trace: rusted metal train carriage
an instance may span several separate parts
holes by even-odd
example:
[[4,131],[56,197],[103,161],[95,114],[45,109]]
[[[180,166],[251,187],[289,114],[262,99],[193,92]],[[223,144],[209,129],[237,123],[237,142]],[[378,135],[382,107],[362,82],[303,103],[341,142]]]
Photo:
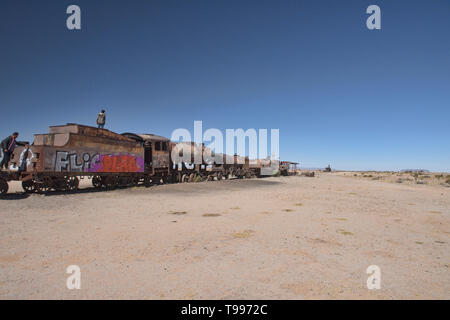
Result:
[[179,143],[171,142],[170,141],[171,162],[171,166],[172,178],[173,182],[190,182],[194,181],[198,177],[202,177],[204,172],[204,165],[195,163],[197,157],[202,155],[202,148],[193,142],[184,141]]
[[[259,159],[251,160],[247,157],[243,157],[236,155],[233,156],[219,153],[215,154],[211,150],[204,146],[200,147],[193,142],[185,142],[181,144],[183,149],[190,148],[190,157],[189,162],[184,162],[172,167],[178,171],[178,178],[174,181],[181,182],[189,182],[202,180],[218,180],[227,179],[234,176],[241,179],[266,176],[276,174],[278,169],[278,163],[268,159]],[[195,153],[199,153],[203,155],[201,164],[194,164]],[[176,144],[172,142],[172,148],[176,148]],[[218,159],[218,163],[214,161]],[[180,151],[180,157],[182,155]]]
[[[15,149],[10,167],[11,171],[7,180],[21,180],[23,188],[27,191],[72,190],[78,188],[79,176],[91,176],[94,187],[135,184],[144,179],[150,180],[156,171],[152,161],[152,152],[146,154],[146,150],[141,141],[103,129],[75,124],[69,124],[61,126],[51,126],[48,134],[35,134],[33,145],[19,147]],[[165,168],[168,172],[168,151],[166,151],[167,157]]]
[[[171,167],[174,182],[210,181],[215,179],[219,180],[226,179],[229,177],[227,169],[228,167],[225,163],[225,155],[221,154],[216,154],[210,149],[203,144],[199,145],[194,142],[183,141],[185,142],[177,143],[171,142],[171,154],[173,153],[180,161],[173,160]],[[200,160],[200,164],[196,162]]]
[[170,167],[170,140],[164,137],[152,134],[123,133],[122,136],[138,142],[143,149],[144,153],[144,168],[145,178],[152,180],[148,182],[159,183],[161,179],[164,182],[168,182],[171,174]]
[[286,161],[281,161],[279,166],[280,174],[284,176],[296,175],[297,173],[297,167],[298,163],[294,162]]

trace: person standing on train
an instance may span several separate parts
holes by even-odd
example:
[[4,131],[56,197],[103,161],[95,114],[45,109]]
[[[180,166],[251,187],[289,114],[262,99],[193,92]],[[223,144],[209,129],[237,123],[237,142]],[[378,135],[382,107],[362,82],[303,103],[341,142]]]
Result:
[[106,121],[106,119],[105,110],[100,110],[102,111],[98,114],[97,121],[98,128],[102,128],[103,129],[105,125]]
[[9,136],[2,141],[1,144],[1,148],[3,152],[3,158],[1,162],[0,163],[0,171],[4,166],[6,170],[8,168],[8,164],[10,160],[12,154],[16,146],[16,140],[19,134],[18,132],[14,132],[11,136]]

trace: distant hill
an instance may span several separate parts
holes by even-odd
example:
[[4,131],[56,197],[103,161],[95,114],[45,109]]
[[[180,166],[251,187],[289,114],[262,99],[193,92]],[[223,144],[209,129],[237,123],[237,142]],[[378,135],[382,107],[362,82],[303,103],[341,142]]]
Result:
[[431,171],[424,169],[403,169],[399,171],[402,172],[427,172],[427,173]]

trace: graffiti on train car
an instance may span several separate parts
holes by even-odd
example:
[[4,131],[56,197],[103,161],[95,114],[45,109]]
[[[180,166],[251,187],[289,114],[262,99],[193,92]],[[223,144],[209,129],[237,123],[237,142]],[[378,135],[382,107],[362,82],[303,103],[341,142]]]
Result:
[[[14,155],[18,156],[18,161],[17,163],[17,159],[12,159],[9,163],[8,170],[13,171],[25,171],[27,167],[31,165],[32,161],[35,157],[34,153],[33,152],[28,146],[26,147],[20,147],[20,146],[16,148]],[[3,149],[1,152],[0,161],[3,160],[4,155],[3,154]]]
[[58,172],[64,171],[79,172],[144,172],[144,159],[134,154],[95,154],[91,155],[88,153],[83,153],[81,157],[76,153],[74,151],[73,153],[65,151],[57,151],[55,158],[55,171]]
[[142,157],[138,157],[134,155],[126,154],[118,155],[96,155],[93,159],[91,165],[90,172],[144,172],[144,160]]

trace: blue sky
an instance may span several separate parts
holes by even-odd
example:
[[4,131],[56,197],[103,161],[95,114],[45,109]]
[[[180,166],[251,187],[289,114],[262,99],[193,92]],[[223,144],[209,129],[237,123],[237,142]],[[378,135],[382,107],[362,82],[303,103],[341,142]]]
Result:
[[[49,126],[71,122],[94,125],[97,112],[103,106],[107,111],[107,129],[118,132],[151,132],[167,136],[176,128],[193,129],[193,120],[203,120],[203,128],[280,128],[280,158],[300,162],[303,167],[324,167],[330,163],[333,168],[362,170],[366,169],[393,170],[408,168],[423,168],[436,171],[450,171],[450,1],[382,1],[220,0],[106,1],[100,0],[42,1],[1,0],[0,6],[0,107],[2,122],[0,132],[2,138],[16,130],[20,132],[22,139],[31,140],[34,133],[46,133]],[[72,4],[80,5],[82,15],[82,31],[69,31],[66,27],[66,7]],[[372,4],[381,6],[382,30],[367,30],[365,9]]]

